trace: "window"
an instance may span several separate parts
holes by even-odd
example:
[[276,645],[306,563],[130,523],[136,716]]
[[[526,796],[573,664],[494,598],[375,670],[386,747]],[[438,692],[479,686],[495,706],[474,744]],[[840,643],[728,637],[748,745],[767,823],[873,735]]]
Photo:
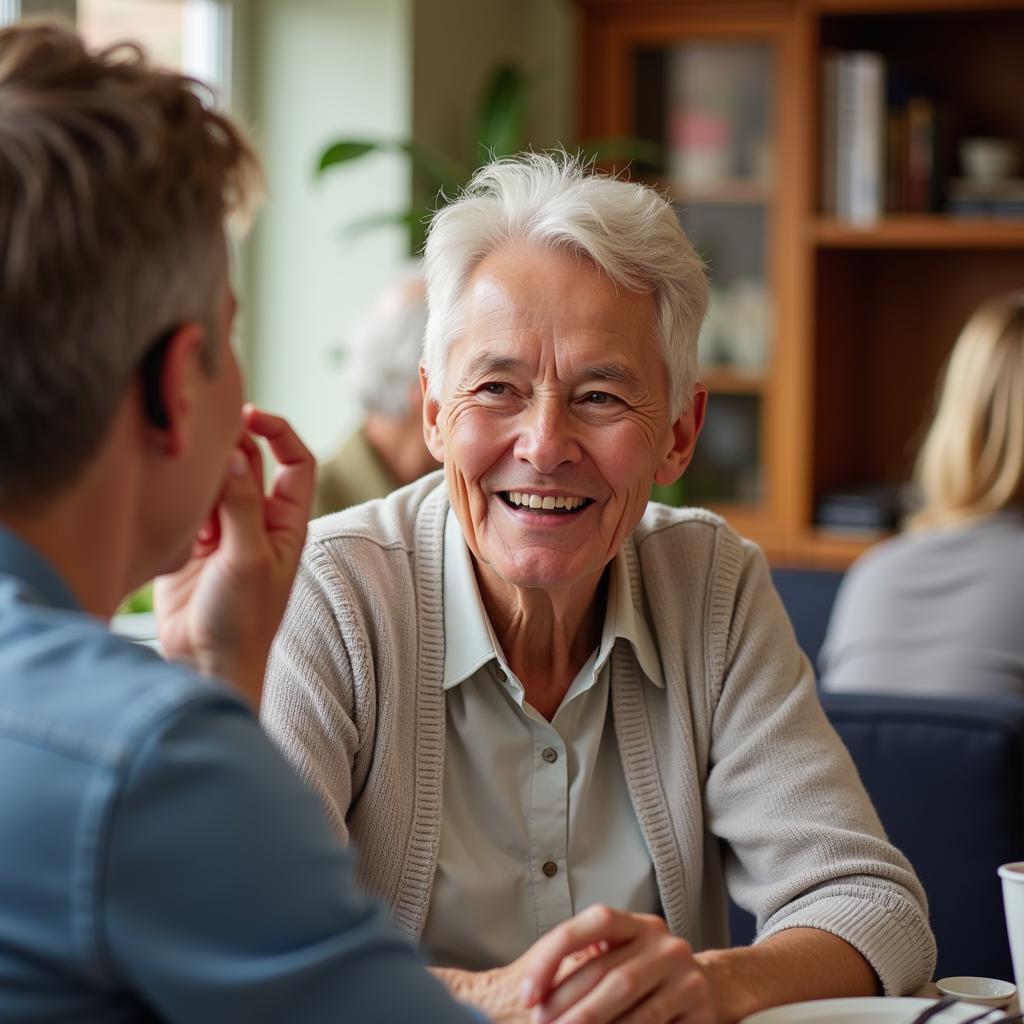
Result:
[[75,18],[81,35],[92,48],[130,39],[142,44],[156,62],[188,73],[212,86],[221,106],[230,106],[231,96],[232,9],[234,0],[0,0],[0,26],[15,22],[22,16],[56,13]]
[[231,0],[77,0],[77,23],[82,36],[90,46],[97,47],[128,39],[141,43],[155,62],[182,70],[214,86],[221,106],[230,104],[231,54]]

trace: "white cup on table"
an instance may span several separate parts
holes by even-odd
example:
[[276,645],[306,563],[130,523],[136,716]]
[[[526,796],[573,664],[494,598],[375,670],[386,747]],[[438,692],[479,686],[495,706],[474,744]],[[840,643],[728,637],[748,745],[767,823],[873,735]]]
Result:
[[1002,865],[997,869],[1002,882],[1003,899],[1011,954],[1018,991],[1024,991],[1024,861]]

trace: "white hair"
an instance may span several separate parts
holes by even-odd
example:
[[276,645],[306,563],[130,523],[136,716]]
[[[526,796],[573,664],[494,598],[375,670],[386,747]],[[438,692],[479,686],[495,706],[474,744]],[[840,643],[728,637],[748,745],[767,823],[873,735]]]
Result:
[[417,381],[426,317],[426,297],[422,265],[418,262],[406,269],[401,276],[377,293],[370,305],[352,327],[348,343],[349,364],[348,369],[354,393],[364,412],[396,417],[407,416],[409,409],[409,389]]
[[428,308],[424,358],[431,397],[439,400],[443,386],[448,347],[462,329],[462,298],[470,274],[488,254],[508,244],[541,245],[581,255],[594,262],[619,288],[655,293],[658,311],[658,345],[669,375],[670,403],[673,420],[689,405],[697,375],[697,337],[707,307],[708,285],[702,262],[683,231],[673,206],[652,188],[599,174],[578,158],[565,154],[526,153],[493,162],[478,170],[462,194],[433,217],[425,250]]

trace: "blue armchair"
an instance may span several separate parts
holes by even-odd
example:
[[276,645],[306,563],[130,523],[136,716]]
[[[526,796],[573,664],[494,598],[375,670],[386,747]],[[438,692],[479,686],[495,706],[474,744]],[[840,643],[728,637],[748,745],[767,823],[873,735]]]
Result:
[[[879,696],[864,694],[822,694],[822,703],[829,718],[849,750],[891,840],[911,860],[928,894],[932,926],[938,942],[937,975],[970,974],[1013,979],[996,866],[1024,857],[1024,700],[984,698],[965,700]],[[749,942],[754,929],[750,917],[732,906],[733,943]]]
[[802,569],[773,568],[772,579],[793,625],[799,645],[807,655],[812,665],[816,666],[818,654],[822,645],[839,585],[843,577],[842,572]]

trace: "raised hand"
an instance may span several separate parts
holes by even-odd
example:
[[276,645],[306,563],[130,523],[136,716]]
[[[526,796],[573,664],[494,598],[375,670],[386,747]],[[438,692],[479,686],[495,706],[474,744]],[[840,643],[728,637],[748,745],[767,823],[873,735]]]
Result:
[[[311,454],[286,421],[248,405],[243,410],[244,430],[232,455],[223,488],[207,522],[197,535],[189,561],[179,572],[156,579],[155,602],[160,641],[168,657],[189,660],[203,673],[229,679],[258,707],[267,657],[286,605],[305,538],[314,485],[315,463]],[[262,459],[256,436],[265,438],[277,463],[269,494],[264,492]]]

